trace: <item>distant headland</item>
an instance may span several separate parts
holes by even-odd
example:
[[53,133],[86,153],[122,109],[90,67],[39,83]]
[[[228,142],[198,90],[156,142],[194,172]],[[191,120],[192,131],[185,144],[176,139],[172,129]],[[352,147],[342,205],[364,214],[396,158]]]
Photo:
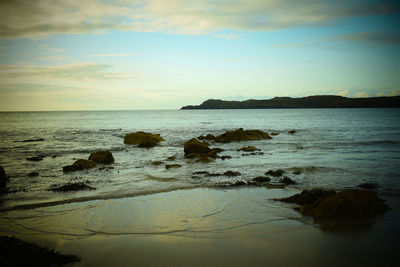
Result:
[[272,109],[295,108],[389,108],[400,107],[400,96],[381,97],[359,98],[350,98],[332,95],[317,95],[315,96],[310,96],[298,98],[284,97],[276,97],[266,100],[256,100],[252,99],[243,101],[227,101],[216,99],[210,99],[205,101],[199,105],[193,105],[183,106],[180,110],[201,109]]

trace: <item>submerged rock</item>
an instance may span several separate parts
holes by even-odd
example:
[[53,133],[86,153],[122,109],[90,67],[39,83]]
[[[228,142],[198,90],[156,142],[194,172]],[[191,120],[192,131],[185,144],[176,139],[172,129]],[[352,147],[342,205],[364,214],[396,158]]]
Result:
[[264,176],[259,176],[254,178],[250,181],[257,183],[265,183],[270,182],[271,178]]
[[179,164],[172,164],[168,165],[165,165],[166,170],[167,169],[174,168],[179,168],[182,166]]
[[209,147],[208,143],[204,142],[202,142],[194,138],[193,138],[188,141],[184,143],[184,151],[185,155],[197,153],[198,154],[204,154],[208,153],[212,151]]
[[280,134],[277,132],[271,132],[270,135],[272,136],[276,136]]
[[26,158],[26,160],[31,161],[42,161],[44,157],[40,156],[34,156],[32,157]]
[[280,182],[287,185],[290,184],[296,184],[296,182],[287,176],[285,176],[279,180]]
[[242,151],[249,152],[259,151],[261,150],[253,146],[247,146],[245,147],[241,147],[243,148],[238,149],[238,151]]
[[166,160],[171,161],[175,160],[176,158],[176,156],[169,156],[169,158],[168,156]]
[[7,177],[5,172],[2,166],[0,164],[0,194],[3,190],[4,191],[5,188],[9,178]]
[[363,183],[357,186],[364,189],[374,189],[378,187],[378,185],[374,183]]
[[279,169],[280,170],[273,171],[275,170],[270,170],[264,174],[267,175],[277,177],[278,177],[282,176],[285,172],[284,171]]
[[295,130],[291,130],[287,132],[290,134],[294,134],[298,132]]
[[101,152],[97,152],[91,153],[88,159],[98,163],[103,163],[107,164],[108,163],[112,163],[114,162],[114,158],[111,152],[109,151],[99,151]]
[[242,174],[239,172],[237,172],[229,170],[223,173],[224,176],[232,177],[236,176],[240,176]]
[[196,162],[205,163],[209,163],[215,161],[210,158],[204,155],[202,156],[198,159],[197,158]]
[[94,168],[97,166],[94,162],[90,160],[79,159],[72,164],[73,165],[64,166],[63,168],[63,172],[69,172],[88,169]]
[[37,172],[31,172],[26,175],[29,177],[35,177],[39,175],[39,173]]
[[91,190],[95,190],[96,188],[89,186],[82,182],[77,182],[75,183],[69,183],[62,185],[56,185],[58,184],[51,185],[51,187],[47,190],[51,191],[56,192],[65,192],[76,191]]
[[154,161],[150,164],[153,165],[157,165],[155,166],[161,165],[164,163],[161,161]]
[[72,255],[65,255],[51,249],[39,246],[33,243],[27,242],[17,239],[14,237],[0,236],[1,258],[1,262],[2,266],[59,266],[64,265],[69,263],[78,262],[81,260],[78,256]]
[[35,139],[28,139],[20,141],[21,142],[38,142],[46,140],[42,138],[37,138]]
[[222,134],[211,139],[209,139],[219,143],[229,143],[233,141],[248,141],[255,140],[268,139],[272,139],[270,135],[268,133],[258,130],[243,130],[243,128],[239,128],[239,129],[231,131],[228,131]]
[[138,147],[147,147],[145,148],[153,147],[160,142],[165,140],[159,135],[161,134],[153,134],[145,132],[139,131],[138,132],[126,134],[124,138],[124,143],[127,144],[135,144],[140,146]]
[[228,155],[225,155],[220,157],[221,159],[222,160],[229,159],[233,158],[232,157]]

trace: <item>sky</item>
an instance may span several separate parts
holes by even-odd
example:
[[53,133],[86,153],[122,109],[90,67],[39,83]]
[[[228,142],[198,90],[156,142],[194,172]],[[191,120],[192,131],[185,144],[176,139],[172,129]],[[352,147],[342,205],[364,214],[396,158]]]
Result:
[[335,0],[196,0],[115,0],[0,0],[0,111],[93,110],[177,109],[185,105],[199,104],[208,99],[238,100],[253,99],[268,99],[277,96],[301,97],[311,95],[340,95],[350,97],[368,97],[400,95],[400,1]]

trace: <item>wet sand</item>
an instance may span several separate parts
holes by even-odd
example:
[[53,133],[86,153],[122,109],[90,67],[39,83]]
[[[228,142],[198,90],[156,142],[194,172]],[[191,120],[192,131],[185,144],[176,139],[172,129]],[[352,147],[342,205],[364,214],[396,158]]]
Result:
[[375,219],[373,224],[361,229],[343,232],[331,232],[323,231],[309,218],[302,216],[293,209],[293,205],[274,201],[270,199],[293,195],[300,191],[294,188],[285,189],[243,188],[230,189],[203,189],[181,190],[144,196],[119,199],[100,200],[23,210],[8,211],[0,214],[0,234],[14,235],[18,238],[55,249],[65,254],[75,254],[81,257],[83,261],[68,266],[245,266],[388,266],[394,265],[397,248],[397,241],[400,236],[398,229],[400,214],[399,198],[386,198],[387,204],[392,208],[382,216]]

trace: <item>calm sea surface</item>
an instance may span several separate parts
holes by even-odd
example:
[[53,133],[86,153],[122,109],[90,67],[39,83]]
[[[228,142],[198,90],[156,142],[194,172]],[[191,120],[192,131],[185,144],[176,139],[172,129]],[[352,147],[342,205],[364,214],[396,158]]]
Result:
[[[22,205],[31,205],[37,207],[51,203],[65,203],[89,200],[122,198],[188,188],[211,187],[240,180],[249,180],[272,169],[286,170],[288,176],[297,181],[297,188],[319,187],[336,189],[354,187],[363,182],[371,182],[379,184],[379,193],[400,196],[400,109],[281,109],[277,110],[213,110],[157,111],[109,111],[0,113],[0,163],[10,178],[8,189],[17,192],[4,195],[0,209],[12,209]],[[196,163],[183,157],[183,142],[199,135],[211,134],[218,135],[238,128],[260,130],[279,133],[270,140],[239,142],[227,144],[211,144],[226,150],[220,154],[233,157],[225,160],[217,159],[210,164]],[[101,150],[110,150],[115,157],[114,169],[97,169],[63,174],[62,168],[80,158],[87,159],[90,153]],[[153,148],[147,149],[123,143],[124,134],[136,131],[144,131],[161,134],[165,141]],[[67,193],[56,193],[47,190],[53,184],[63,184],[68,182],[85,182],[97,190]],[[194,176],[194,172],[203,170],[211,172],[238,171],[243,175],[234,178]],[[244,156],[237,149],[250,144],[260,149],[265,154]],[[164,165],[158,166],[151,165],[151,161],[162,161],[166,164],[182,164],[181,168],[166,170]],[[26,159],[35,156],[43,156],[43,161],[33,162]],[[43,138],[45,141],[25,142],[21,140]],[[37,177],[28,177],[29,172],[39,172]],[[172,162],[165,159],[170,156],[177,156]],[[292,129],[297,130],[296,134],[287,134]],[[300,169],[301,175],[292,174]]]

